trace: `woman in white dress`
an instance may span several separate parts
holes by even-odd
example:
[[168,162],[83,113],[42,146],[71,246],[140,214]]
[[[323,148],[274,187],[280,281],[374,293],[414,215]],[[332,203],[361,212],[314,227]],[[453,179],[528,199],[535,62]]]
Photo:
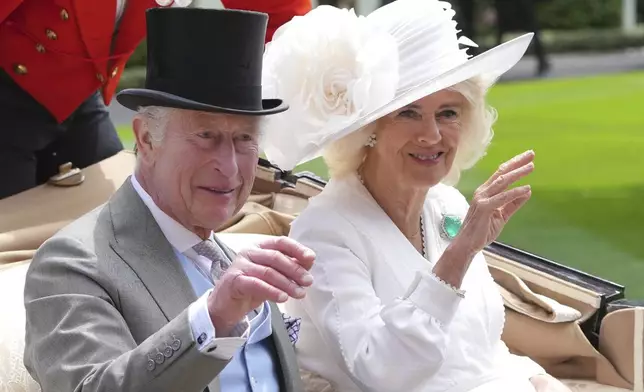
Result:
[[397,0],[364,18],[347,11],[323,5],[279,28],[265,52],[263,85],[266,98],[273,94],[286,97],[291,109],[269,121],[264,150],[269,160],[286,170],[323,154],[330,171],[330,182],[293,223],[290,236],[316,251],[317,259],[311,271],[315,280],[305,299],[287,303],[288,313],[303,318],[297,349],[300,366],[329,380],[337,391],[384,391],[463,392],[467,391],[560,392],[568,389],[529,358],[512,355],[501,339],[504,322],[504,306],[480,250],[495,240],[510,217],[530,198],[530,186],[509,187],[532,172],[534,153],[530,150],[501,165],[496,173],[476,190],[471,206],[454,186],[462,170],[472,167],[483,154],[492,137],[493,111],[485,105],[485,94],[489,87],[522,57],[533,35],[527,34],[471,59],[459,45],[476,45],[458,34],[450,4],[433,0]]

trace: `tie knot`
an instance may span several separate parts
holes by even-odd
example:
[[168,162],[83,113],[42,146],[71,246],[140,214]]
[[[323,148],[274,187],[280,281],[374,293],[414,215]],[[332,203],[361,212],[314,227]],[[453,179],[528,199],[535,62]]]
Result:
[[215,281],[218,280],[221,275],[228,267],[230,263],[226,255],[223,251],[214,241],[208,239],[199,243],[192,248],[197,254],[211,260],[212,264],[211,263],[210,275]]
[[226,259],[225,255],[218,245],[211,240],[207,239],[193,246],[193,250],[199,255],[207,258],[212,261],[216,261],[218,262]]

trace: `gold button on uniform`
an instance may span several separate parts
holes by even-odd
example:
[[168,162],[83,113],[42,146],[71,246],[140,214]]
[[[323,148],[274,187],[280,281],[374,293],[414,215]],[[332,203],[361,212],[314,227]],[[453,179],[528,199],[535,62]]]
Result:
[[44,45],[40,44],[42,43],[37,43],[35,46],[36,50],[40,53],[45,53],[46,50],[45,49]]
[[56,40],[57,39],[57,35],[53,30],[49,29],[46,30],[46,35],[48,39],[52,40]]
[[116,77],[116,76],[118,73],[118,67],[115,67],[112,71],[111,76],[112,78]]
[[60,18],[65,21],[69,19],[69,14],[67,10],[63,8],[60,12]]
[[98,80],[102,83],[106,80],[105,79],[103,75],[99,73],[97,73],[96,76]]
[[18,64],[14,65],[14,71],[15,73],[20,75],[24,75],[28,73],[28,71],[27,67],[21,64]]

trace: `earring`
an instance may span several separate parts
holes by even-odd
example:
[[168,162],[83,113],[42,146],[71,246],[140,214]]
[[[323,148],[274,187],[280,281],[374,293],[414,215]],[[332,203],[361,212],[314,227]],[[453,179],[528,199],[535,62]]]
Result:
[[373,147],[376,145],[377,139],[376,141],[376,136],[375,134],[371,134],[369,137],[368,141],[365,144],[365,146],[374,148]]

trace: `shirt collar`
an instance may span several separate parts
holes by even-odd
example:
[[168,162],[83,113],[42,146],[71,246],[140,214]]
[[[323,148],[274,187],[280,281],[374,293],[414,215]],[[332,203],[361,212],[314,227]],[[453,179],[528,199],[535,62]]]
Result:
[[[157,206],[151,197],[140,184],[133,173],[131,177],[131,182],[136,192],[148,208],[166,238],[175,249],[181,253],[184,253],[202,241],[202,239],[165,213]],[[211,238],[213,236],[211,232]]]

